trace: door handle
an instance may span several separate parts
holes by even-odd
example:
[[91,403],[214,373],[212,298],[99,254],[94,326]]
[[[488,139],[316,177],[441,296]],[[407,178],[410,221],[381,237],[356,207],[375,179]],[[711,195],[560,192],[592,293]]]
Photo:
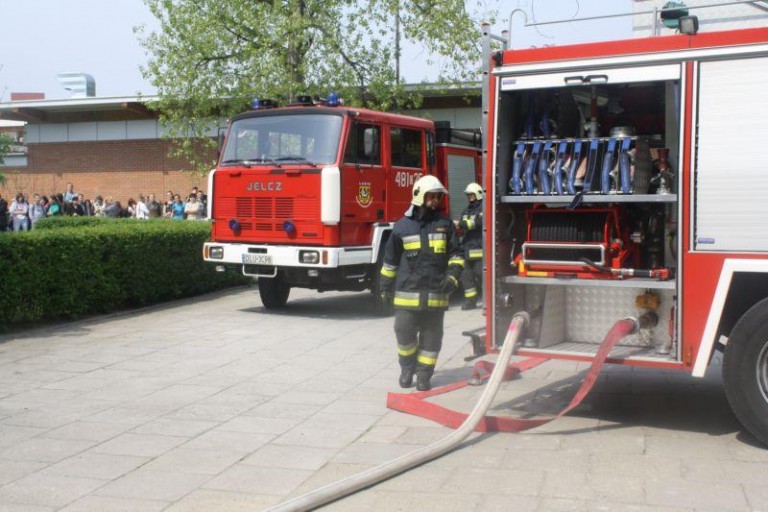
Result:
[[607,83],[609,78],[608,75],[602,74],[599,74],[595,75],[587,75],[584,79],[584,83],[589,84],[596,83],[594,82],[603,83]]
[[575,75],[573,76],[568,76],[564,77],[564,81],[566,85],[583,84],[585,80],[584,76],[579,75]]

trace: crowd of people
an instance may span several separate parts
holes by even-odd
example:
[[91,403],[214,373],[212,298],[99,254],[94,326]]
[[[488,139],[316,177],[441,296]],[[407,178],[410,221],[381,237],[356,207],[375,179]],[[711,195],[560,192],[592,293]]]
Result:
[[35,193],[30,196],[22,192],[17,193],[15,197],[7,199],[0,194],[0,231],[24,231],[33,229],[36,222],[41,218],[56,216],[98,216],[116,218],[135,218],[139,219],[162,218],[177,220],[198,220],[207,218],[207,195],[194,186],[189,194],[183,196],[170,190],[166,192],[164,201],[158,200],[155,194],[139,194],[137,199],[129,198],[124,205],[110,195],[104,196],[98,195],[92,200],[74,191],[73,183],[68,183],[65,192],[52,194],[47,196]]

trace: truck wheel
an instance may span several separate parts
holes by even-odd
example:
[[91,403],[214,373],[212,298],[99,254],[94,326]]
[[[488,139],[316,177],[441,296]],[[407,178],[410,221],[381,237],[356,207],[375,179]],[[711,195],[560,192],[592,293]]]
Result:
[[262,303],[266,309],[279,309],[285,307],[290,291],[290,286],[285,281],[279,272],[275,278],[259,278],[258,283],[259,293]]
[[726,396],[734,413],[745,428],[762,443],[768,446],[768,297],[757,303],[742,316],[733,329],[725,349],[723,361],[723,379]]

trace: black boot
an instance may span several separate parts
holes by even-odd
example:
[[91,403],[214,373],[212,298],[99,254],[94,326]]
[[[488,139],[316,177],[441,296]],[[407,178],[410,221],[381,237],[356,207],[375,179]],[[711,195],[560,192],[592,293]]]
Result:
[[399,379],[399,384],[401,388],[409,388],[413,386],[414,369],[409,367],[405,367],[401,369],[401,373]]
[[416,374],[417,380],[417,384],[416,386],[418,391],[428,391],[431,389],[431,385],[430,381],[431,377],[431,372],[419,372]]
[[476,308],[477,307],[475,298],[466,298],[461,306],[461,310],[472,310]]

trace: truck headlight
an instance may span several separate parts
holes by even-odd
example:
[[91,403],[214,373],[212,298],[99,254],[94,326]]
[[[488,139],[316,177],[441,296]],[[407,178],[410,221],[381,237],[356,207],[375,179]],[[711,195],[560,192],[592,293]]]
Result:
[[305,250],[299,252],[299,259],[301,263],[308,264],[315,264],[319,263],[319,251],[309,251]]
[[223,259],[224,253],[224,248],[219,246],[213,246],[209,247],[209,258],[214,259]]

